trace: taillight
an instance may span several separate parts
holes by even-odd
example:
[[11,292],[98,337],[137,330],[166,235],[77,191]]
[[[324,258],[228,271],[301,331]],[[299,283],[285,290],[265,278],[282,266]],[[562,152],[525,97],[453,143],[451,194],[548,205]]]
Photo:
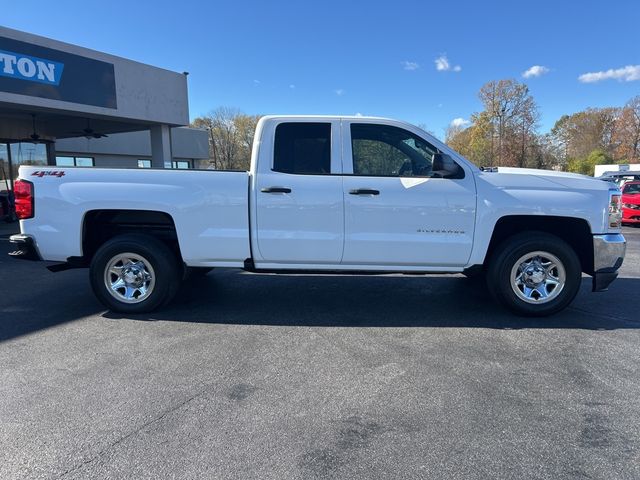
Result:
[[609,207],[608,211],[609,223],[609,228],[620,228],[621,226],[622,215],[621,206],[621,195],[618,193],[611,193],[610,196]]
[[26,180],[16,180],[14,183],[14,189],[15,209],[17,217],[21,220],[32,218],[34,215],[34,188],[32,183]]

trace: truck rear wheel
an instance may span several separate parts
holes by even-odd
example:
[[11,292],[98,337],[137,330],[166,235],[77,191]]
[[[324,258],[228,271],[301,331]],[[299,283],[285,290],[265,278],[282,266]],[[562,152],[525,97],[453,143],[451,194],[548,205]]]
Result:
[[490,260],[487,275],[487,283],[494,298],[513,312],[525,316],[546,316],[554,314],[568,306],[575,297],[581,284],[581,264],[574,250],[563,240],[550,234],[539,232],[526,232],[509,238],[496,249],[496,253]]
[[175,255],[168,246],[156,238],[144,235],[129,234],[116,237],[103,244],[94,255],[90,268],[90,279],[93,290],[97,298],[110,310],[123,313],[141,313],[150,312],[169,302],[176,293],[182,276]]

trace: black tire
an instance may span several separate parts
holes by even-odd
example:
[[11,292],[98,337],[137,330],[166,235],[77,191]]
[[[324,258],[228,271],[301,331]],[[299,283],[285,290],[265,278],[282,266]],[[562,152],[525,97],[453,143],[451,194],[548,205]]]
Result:
[[[489,260],[487,272],[487,283],[492,296],[501,304],[516,314],[529,317],[539,317],[548,316],[558,312],[566,307],[573,301],[579,290],[581,282],[581,265],[578,257],[574,250],[563,240],[548,233],[531,231],[518,234],[509,238],[496,248],[495,252]],[[519,271],[516,266],[523,257],[534,252],[545,252],[555,257],[561,264],[557,267],[564,269],[564,280],[562,288],[555,292],[556,286],[551,284],[547,287],[541,286],[546,293],[550,288],[549,299],[545,299],[533,289],[533,293],[527,302],[523,297],[528,296],[525,287],[519,288],[516,281],[512,281],[512,274],[516,268],[514,278]],[[516,293],[516,289],[520,290],[521,294]]]
[[[179,287],[181,278],[178,259],[172,250],[165,244],[154,237],[138,234],[125,234],[113,238],[103,244],[94,255],[90,267],[90,279],[92,288],[97,298],[108,308],[113,311],[123,313],[147,313],[169,303],[175,295]],[[138,297],[133,297],[130,301],[135,303],[129,303],[116,297],[124,298],[124,287],[112,294],[107,284],[106,271],[109,265],[117,256],[130,252],[134,258],[138,256],[151,267],[152,276],[147,270],[143,271],[154,281],[150,288],[146,288],[146,294],[141,294],[138,289]],[[116,274],[111,274],[111,281],[118,278]],[[144,295],[148,295],[140,301],[139,297]],[[114,268],[122,268],[120,265]]]

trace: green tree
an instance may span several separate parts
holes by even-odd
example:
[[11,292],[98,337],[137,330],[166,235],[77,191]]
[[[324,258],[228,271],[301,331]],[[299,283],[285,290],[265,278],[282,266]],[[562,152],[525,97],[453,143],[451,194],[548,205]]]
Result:
[[596,165],[609,164],[613,162],[612,158],[607,153],[601,149],[594,149],[587,157],[571,159],[568,163],[568,169],[570,172],[579,173],[592,176],[594,175]]
[[569,115],[563,115],[555,124],[551,132],[555,139],[563,156],[563,161],[568,162],[572,160],[585,159],[595,150],[601,150],[609,157],[614,158],[616,130],[616,126],[620,109],[609,107],[607,108],[592,108]]

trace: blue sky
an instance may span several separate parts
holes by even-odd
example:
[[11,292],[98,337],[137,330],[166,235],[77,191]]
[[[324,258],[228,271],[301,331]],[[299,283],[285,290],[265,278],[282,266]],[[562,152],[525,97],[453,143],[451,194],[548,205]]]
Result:
[[[111,1],[101,4],[58,0],[54,2],[22,0],[3,10],[3,25],[99,50],[180,72],[189,71],[190,114],[192,118],[219,106],[234,106],[248,113],[276,113],[361,114],[387,116],[422,124],[440,136],[452,119],[466,119],[481,107],[476,93],[485,81],[513,77],[528,84],[542,112],[541,130],[549,130],[560,115],[590,107],[621,105],[640,92],[640,2],[636,1],[475,1],[439,2],[417,1],[241,1]],[[531,66],[540,66],[539,76],[521,77]],[[436,60],[446,58],[448,69],[442,60],[438,71]]]

